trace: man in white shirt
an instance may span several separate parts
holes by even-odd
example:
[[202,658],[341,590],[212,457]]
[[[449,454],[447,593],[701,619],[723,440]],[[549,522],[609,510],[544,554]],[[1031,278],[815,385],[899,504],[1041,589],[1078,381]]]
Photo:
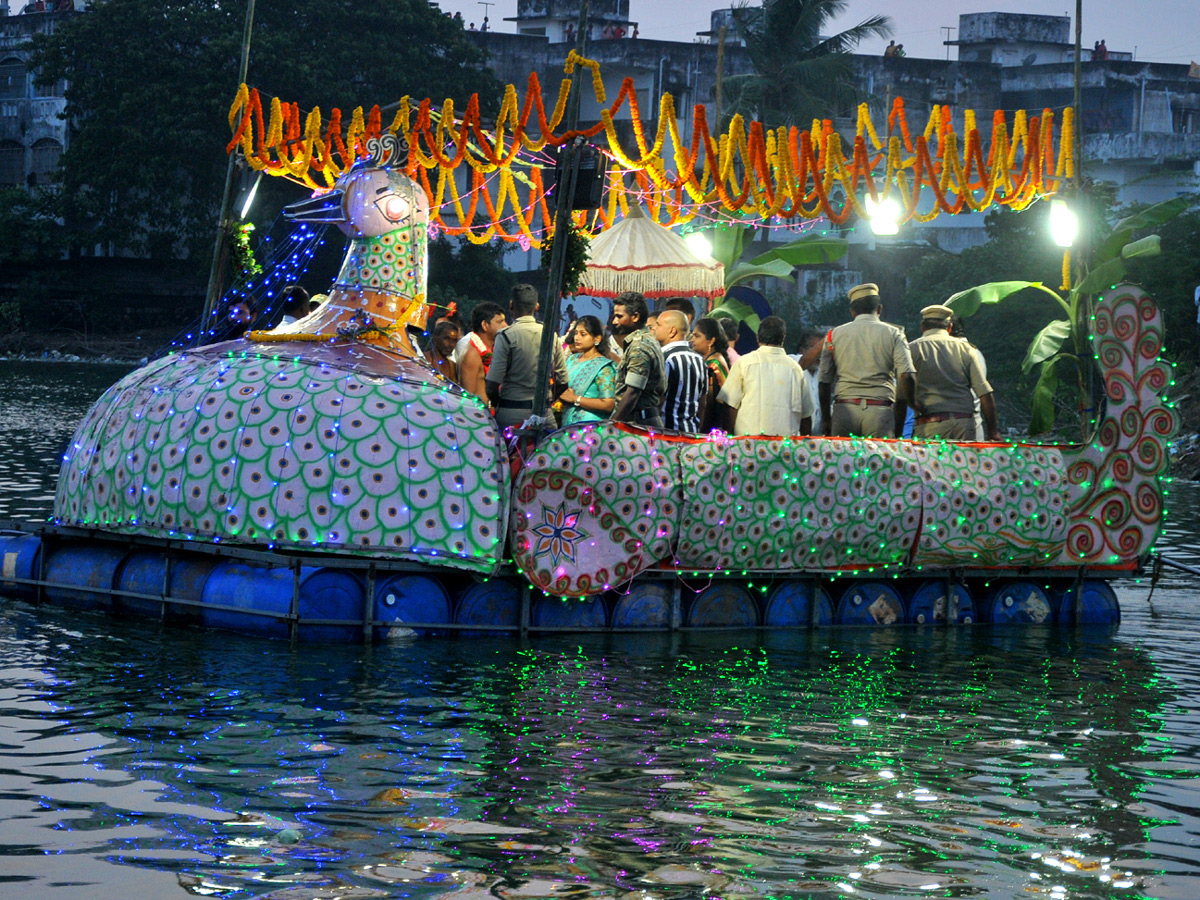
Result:
[[721,401],[735,410],[734,434],[739,435],[768,435],[777,436],[806,435],[811,433],[812,418],[815,408],[804,371],[782,349],[787,328],[781,317],[769,316],[762,320],[758,332],[759,349],[738,358],[734,364],[719,395]]

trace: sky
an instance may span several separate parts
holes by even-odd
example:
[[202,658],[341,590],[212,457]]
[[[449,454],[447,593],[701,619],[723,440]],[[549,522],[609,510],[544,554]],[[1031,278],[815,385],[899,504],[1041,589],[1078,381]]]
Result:
[[[1137,60],[1182,64],[1200,59],[1200,0],[1083,0],[1083,46],[1089,48],[1099,39],[1104,39],[1110,51],[1134,52]],[[1074,16],[1075,0],[848,0],[847,13],[833,24],[840,31],[876,14],[887,14],[893,19],[894,39],[904,45],[907,56],[946,59],[944,26],[952,29],[951,36],[956,38],[959,14],[986,11]],[[630,0],[630,18],[639,24],[640,37],[664,40],[693,41],[697,32],[709,30],[711,9],[729,5],[721,0]],[[502,21],[516,13],[517,0],[499,0],[486,6],[475,0],[438,0],[445,12],[461,11],[466,21],[480,23],[486,10],[493,30],[515,32],[515,23]],[[881,53],[887,41],[876,39],[859,46],[862,53]],[[950,47],[950,59],[956,58],[955,48]]]

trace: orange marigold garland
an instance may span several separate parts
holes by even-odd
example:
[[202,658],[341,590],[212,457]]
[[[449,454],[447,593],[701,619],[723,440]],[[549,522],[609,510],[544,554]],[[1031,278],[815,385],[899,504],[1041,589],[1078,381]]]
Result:
[[[963,111],[961,135],[956,132],[950,107],[935,105],[923,129],[913,137],[902,98],[895,98],[888,113],[886,138],[877,132],[865,103],[858,108],[854,142],[845,149],[830,120],[815,120],[811,129],[769,128],[735,115],[724,133],[713,134],[703,105],[693,108],[690,141],[685,142],[672,95],[664,93],[659,101],[656,133],[648,142],[633,79],[625,79],[615,99],[608,105],[598,63],[570,52],[552,111],[547,115],[537,74],[530,74],[523,100],[513,85],[507,87],[495,125],[486,127],[474,96],[459,116],[450,100],[437,109],[426,99],[415,107],[404,97],[387,130],[406,139],[410,148],[407,170],[429,194],[432,220],[444,231],[482,243],[494,237],[537,247],[554,229],[537,154],[579,136],[594,138],[602,132],[610,160],[608,205],[592,217],[591,229],[607,228],[627,206],[624,179],[632,173],[641,202],[662,225],[687,222],[705,205],[759,219],[825,217],[834,224],[845,223],[854,212],[863,215],[862,198],[898,197],[906,220],[928,221],[937,216],[1002,204],[1020,210],[1038,198],[1054,194],[1074,172],[1074,113],[1065,108],[1058,131],[1058,153],[1054,147],[1055,116],[1048,108],[1038,117],[1017,110],[1010,125],[1003,111],[994,112],[986,156],[974,110]],[[334,109],[326,125],[315,109],[302,122],[299,107],[273,98],[265,121],[259,92],[242,85],[230,107],[231,151],[238,147],[252,169],[294,178],[311,188],[327,188],[366,151],[367,142],[383,132],[381,109],[355,110],[343,135],[341,111]],[[560,131],[576,66],[586,68],[601,120],[589,126]],[[633,154],[622,147],[616,123],[623,110],[632,125]],[[479,211],[486,211],[486,225],[474,224]],[[922,203],[925,190],[932,191],[933,205]]]

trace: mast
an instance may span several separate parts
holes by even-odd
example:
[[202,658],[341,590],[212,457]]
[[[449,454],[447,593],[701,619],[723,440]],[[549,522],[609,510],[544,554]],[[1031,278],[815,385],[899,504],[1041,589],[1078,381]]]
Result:
[[[238,163],[239,150],[229,154],[212,260],[201,322],[197,332],[197,344],[202,343],[204,335],[209,328],[210,320],[221,294],[222,275],[228,255],[228,229],[235,171]],[[238,85],[245,84],[248,73],[248,62],[256,0],[248,0],[241,50]]]

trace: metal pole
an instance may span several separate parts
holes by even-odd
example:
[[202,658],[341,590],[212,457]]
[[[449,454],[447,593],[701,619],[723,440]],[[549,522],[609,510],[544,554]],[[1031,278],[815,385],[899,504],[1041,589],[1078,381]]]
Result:
[[717,119],[716,123],[717,127],[721,127],[723,111],[722,106],[723,99],[722,95],[725,45],[727,33],[727,26],[723,25],[718,30],[718,41],[716,71],[715,100]]
[[[210,272],[201,323],[196,336],[196,344],[203,343],[203,337],[210,325],[209,321],[220,297],[222,277],[228,250],[227,232],[232,201],[233,183],[239,154],[236,150],[229,155]],[[245,83],[248,75],[248,61],[256,0],[248,0],[241,50],[238,85]]]
[[547,291],[532,412],[534,416],[544,416],[546,412],[554,343],[558,340],[557,329],[571,213],[580,160],[580,152],[584,142],[582,138],[576,138],[562,150],[565,157],[560,179],[556,187],[556,204],[555,229],[549,270]]

